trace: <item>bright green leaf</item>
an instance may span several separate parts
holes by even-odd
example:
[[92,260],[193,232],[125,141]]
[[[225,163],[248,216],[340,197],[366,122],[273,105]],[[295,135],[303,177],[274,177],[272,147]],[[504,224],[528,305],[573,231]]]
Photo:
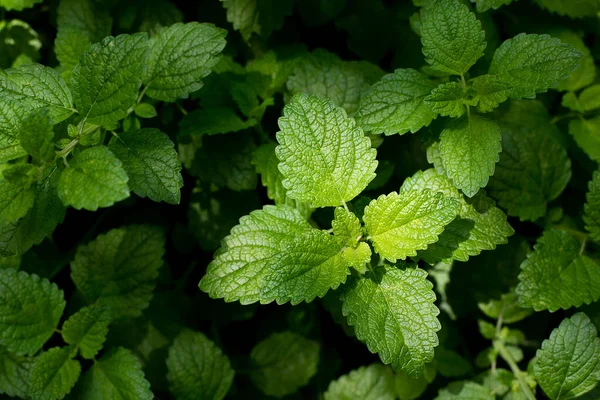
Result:
[[21,11],[26,8],[30,8],[37,4],[42,2],[44,0],[0,0],[0,7],[4,8],[10,11],[10,10]]
[[471,2],[476,3],[477,11],[478,13],[482,13],[489,10],[490,9],[494,9],[494,10],[498,9],[503,6],[511,3],[515,0],[471,0]]
[[355,247],[362,236],[362,227],[360,222],[356,216],[352,212],[348,211],[341,207],[336,207],[334,214],[334,219],[332,223],[333,234],[338,237],[349,246]]
[[369,366],[358,368],[330,383],[328,388],[324,395],[324,400],[352,400],[356,399],[367,400],[395,400],[394,376],[389,368],[380,364],[373,364]]
[[136,115],[141,118],[147,118],[147,119],[156,117],[158,115],[156,109],[152,104],[146,103],[141,103],[136,105],[134,110]]
[[431,94],[426,97],[424,101],[433,111],[443,116],[458,117],[462,116],[466,111],[465,106],[468,101],[467,96],[467,92],[459,82],[447,82],[447,83],[440,85],[431,92]]
[[108,332],[108,326],[111,320],[110,312],[108,308],[103,306],[91,305],[93,306],[83,308],[69,318],[63,325],[61,333],[65,342],[78,348],[82,356],[87,359],[93,359],[102,347]]
[[465,381],[463,382],[453,382],[445,388],[440,390],[438,395],[434,400],[476,400],[495,400],[496,396],[487,388],[474,382]]
[[474,96],[473,103],[477,104],[478,111],[482,113],[489,112],[496,108],[500,104],[508,99],[512,90],[512,86],[504,82],[496,76],[492,75],[482,75],[472,79],[472,88],[474,91]]

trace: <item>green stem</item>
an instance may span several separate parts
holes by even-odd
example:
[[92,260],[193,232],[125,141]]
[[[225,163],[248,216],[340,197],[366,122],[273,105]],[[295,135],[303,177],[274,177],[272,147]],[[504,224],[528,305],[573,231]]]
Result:
[[570,112],[570,113],[559,115],[554,117],[551,121],[554,125],[555,124],[564,119],[573,118],[573,117],[577,117],[579,114],[575,112]]
[[79,138],[76,138],[72,140],[67,146],[57,153],[61,158],[65,159],[66,157],[78,143],[79,142]]
[[498,351],[500,355],[509,366],[516,377],[525,395],[528,400],[536,400],[535,396],[528,385],[523,376],[523,372],[519,368],[517,364],[510,353],[507,349],[504,344],[501,340],[494,341],[494,346]]

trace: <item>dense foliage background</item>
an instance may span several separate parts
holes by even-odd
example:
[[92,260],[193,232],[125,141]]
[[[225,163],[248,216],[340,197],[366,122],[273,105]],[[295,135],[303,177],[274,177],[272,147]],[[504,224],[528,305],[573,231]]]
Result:
[[[340,301],[328,294],[325,298],[295,305],[225,303],[197,289],[220,243],[242,216],[272,203],[257,171],[255,149],[275,140],[282,109],[296,91],[348,100],[344,107],[352,116],[362,95],[385,74],[404,67],[423,71],[432,79],[445,79],[427,66],[421,45],[419,7],[427,1],[341,0],[253,0],[240,1],[98,0],[29,1],[0,0],[0,67],[5,69],[35,62],[58,69],[68,81],[70,71],[57,58],[54,45],[61,28],[61,7],[94,12],[75,12],[82,26],[101,27],[106,36],[147,31],[150,36],[177,22],[205,21],[227,30],[223,59],[204,80],[204,86],[187,98],[171,102],[143,99],[156,108],[157,116],[131,113],[116,128],[122,132],[138,128],[158,128],[174,142],[184,169],[179,204],[153,201],[133,194],[111,206],[90,211],[68,208],[62,222],[41,243],[9,256],[8,243],[14,238],[2,231],[0,246],[7,257],[0,258],[0,268],[16,268],[49,280],[63,290],[67,305],[60,323],[89,303],[73,283],[71,264],[78,249],[111,230],[135,224],[158,226],[166,238],[163,261],[149,305],[141,305],[140,313],[111,320],[103,352],[123,346],[138,358],[156,399],[221,398],[216,393],[191,398],[174,390],[167,377],[167,357],[176,337],[187,330],[201,332],[226,354],[235,373],[227,398],[267,398],[265,387],[282,385],[274,391],[291,399],[320,398],[333,381],[357,368],[381,362],[353,333],[341,313]],[[579,93],[597,82],[595,61],[600,55],[598,1],[522,0],[473,0],[464,3],[474,12],[486,33],[485,55],[468,71],[473,77],[487,72],[495,50],[503,41],[523,32],[553,35],[584,54],[572,76],[558,87],[535,96],[542,113],[520,112],[511,99],[492,112],[498,118],[514,112],[516,124],[540,127],[541,135],[551,135],[570,158],[570,178],[565,188],[554,196],[542,196],[542,212],[528,217],[499,203],[515,233],[503,244],[468,260],[418,265],[430,272],[429,279],[434,282],[441,325],[440,344],[424,378],[409,378],[405,373],[373,370],[377,380],[392,379],[398,399],[433,398],[452,381],[471,380],[498,388],[483,378],[500,367],[509,375],[493,395],[499,398],[526,398],[516,377],[509,374],[510,366],[491,349],[494,333],[486,338],[480,333],[498,322],[484,305],[516,288],[521,265],[545,230],[564,228],[581,240],[590,259],[597,256],[598,247],[587,235],[582,217],[588,186],[600,158],[600,124],[594,117],[598,106],[581,104]],[[440,116],[416,134],[370,135],[379,163],[376,180],[348,206],[359,214],[369,200],[396,190],[415,172],[431,168],[427,150],[450,120]],[[546,398],[543,390],[534,382],[531,362],[544,339],[566,318],[581,310],[600,328],[600,308],[597,302],[574,309],[525,313],[509,327],[517,339],[506,341],[537,398]],[[261,370],[250,355],[257,344],[275,333],[288,331],[310,340],[287,352],[267,349],[286,358],[276,370]],[[8,354],[0,345],[0,393],[20,394],[25,398],[60,398],[47,390],[46,397],[9,389],[1,381],[10,377]],[[315,210],[310,220],[313,226],[329,230],[333,216],[332,207]],[[58,332],[44,345],[44,349],[66,345]],[[82,395],[83,378],[67,398],[95,398]],[[588,92],[588,104],[598,102],[599,90]],[[82,374],[94,364],[88,359],[80,358]],[[133,392],[108,398],[143,399]],[[553,154],[539,154],[542,159],[552,160]],[[295,384],[284,377],[301,376]],[[317,370],[311,363],[318,352]]]

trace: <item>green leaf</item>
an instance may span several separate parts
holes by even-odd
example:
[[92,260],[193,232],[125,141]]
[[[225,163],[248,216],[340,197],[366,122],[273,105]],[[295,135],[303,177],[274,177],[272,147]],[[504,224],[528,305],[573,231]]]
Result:
[[79,36],[89,39],[90,44],[98,42],[110,35],[112,28],[112,19],[107,8],[92,0],[61,0],[58,7],[57,14],[57,19],[58,31],[60,32],[64,29],[73,29],[79,32]]
[[338,237],[347,245],[351,247],[356,247],[360,239],[363,235],[362,227],[360,222],[356,216],[352,212],[348,211],[341,207],[337,207],[334,212],[334,219],[332,223],[333,234]]
[[58,194],[65,205],[74,207],[79,210],[83,209],[94,211],[102,207],[108,207],[130,196],[130,190],[128,186],[128,177],[119,159],[105,146],[96,146],[77,153],[70,162],[69,167],[62,171],[58,184]]
[[63,325],[61,334],[65,342],[78,348],[82,356],[87,359],[93,359],[103,346],[108,330],[108,326],[111,320],[110,312],[108,308],[103,306],[91,305],[93,306],[83,308],[69,318]]
[[567,79],[563,81],[558,85],[557,89],[563,91],[577,91],[593,83],[596,75],[596,70],[593,57],[584,42],[581,35],[570,30],[558,28],[551,31],[551,35],[558,38],[564,43],[571,45],[583,55],[579,61],[578,65],[571,73]]
[[433,360],[434,349],[439,343],[436,333],[442,327],[436,317],[440,312],[434,304],[435,295],[432,289],[433,285],[426,279],[427,274],[424,270],[402,264],[398,266],[377,267],[373,273],[369,272],[345,290],[342,296],[343,304],[343,313],[348,319],[348,323],[354,326],[357,338],[365,342],[370,351],[379,353],[381,360],[386,364],[391,364],[394,369],[403,371],[413,377],[417,377],[423,372],[425,365]]
[[226,302],[239,301],[243,304],[250,304],[258,301],[267,302],[262,295],[265,277],[269,275],[273,259],[279,255],[283,254],[284,249],[299,237],[311,231],[311,226],[297,211],[287,206],[273,206],[267,205],[262,210],[258,210],[240,219],[240,224],[232,228],[230,235],[223,239],[221,249],[216,255],[215,259],[209,264],[206,274],[202,279],[199,285],[201,290],[208,293],[212,298],[223,298]]
[[41,162],[46,163],[53,161],[55,157],[53,123],[48,109],[44,108],[34,111],[23,120],[19,136],[20,143],[24,150],[35,159]]
[[600,242],[600,171],[594,171],[592,181],[589,182],[588,187],[588,192],[586,196],[586,202],[584,206],[584,212],[583,219],[585,223],[585,228],[590,234],[591,239],[597,242]]
[[17,355],[0,346],[0,392],[8,395],[23,398],[27,397],[29,386],[29,376],[32,362],[30,358]]
[[141,118],[147,118],[147,119],[156,117],[158,115],[156,109],[152,104],[146,103],[141,103],[136,105],[134,110],[136,115]]
[[558,230],[545,231],[535,245],[534,250],[521,265],[521,271],[516,292],[519,297],[519,304],[523,307],[530,307],[537,311],[546,309],[553,312],[560,308],[565,309],[591,303],[600,299],[600,268],[596,262],[581,253],[581,244],[567,232]]
[[522,33],[512,38],[507,40],[496,50],[488,74],[498,75],[502,81],[514,87],[509,97],[516,99],[527,98],[534,98],[537,93],[545,92],[550,88],[556,88],[560,82],[566,79],[572,71],[576,68],[581,57],[581,53],[571,46],[547,35],[529,34]]
[[163,201],[173,204],[180,204],[180,190],[183,185],[183,179],[180,171],[182,167],[173,143],[167,135],[157,129],[148,128],[137,130],[129,131],[114,135],[110,142],[108,147],[121,162],[124,170],[129,178],[128,185],[131,190],[141,197],[147,197],[154,201]]
[[582,91],[579,97],[579,101],[584,111],[591,111],[600,108],[600,99],[599,101],[600,93],[600,85],[593,85],[588,87]]
[[600,339],[594,326],[584,313],[579,312],[561,322],[560,326],[552,331],[549,339],[545,340],[536,354],[536,361],[534,365],[535,377],[546,394],[553,400],[562,399],[570,399],[578,397],[592,390],[600,380]]
[[405,259],[416,255],[418,250],[426,249],[429,244],[436,242],[446,226],[455,218],[459,209],[459,202],[440,193],[436,194],[428,190],[421,191],[411,191],[399,194],[393,192],[388,195],[382,195],[367,206],[363,218],[366,229],[373,242],[375,251],[388,260],[394,262],[398,259]]
[[566,3],[562,0],[535,0],[541,7],[547,9],[548,11],[573,18],[596,17],[598,12],[600,12],[600,2],[597,0],[574,0]]
[[[54,51],[59,62],[62,68],[61,71],[63,77],[70,78],[73,70],[85,52],[88,51],[92,44],[89,37],[84,34],[81,29],[76,26],[70,25],[59,26],[54,44]],[[64,3],[62,0],[60,4]]]
[[35,189],[35,198],[33,206],[24,217],[13,223],[2,226],[0,226],[0,255],[5,256],[25,253],[32,245],[41,243],[45,237],[51,233],[59,223],[63,220],[66,210],[57,193],[57,187],[60,171],[55,165],[45,170]]
[[424,374],[417,378],[414,378],[401,371],[397,371],[395,375],[395,391],[399,400],[411,400],[418,399],[423,393],[431,382],[433,382],[436,376],[436,370],[429,363],[425,368]]
[[0,7],[4,8],[8,10],[22,11],[23,9],[28,8],[34,7],[34,5],[42,2],[44,0],[0,0]]
[[470,12],[469,8],[457,0],[433,0],[423,9],[421,21],[421,40],[426,61],[435,69],[452,74],[461,75],[468,71],[483,54],[486,45],[484,32],[474,13]]
[[302,215],[308,218],[312,212],[312,208],[306,204],[292,199],[287,196],[287,191],[282,183],[284,178],[278,168],[279,162],[275,153],[276,144],[270,141],[258,147],[252,154],[252,163],[256,168],[256,170],[261,176],[262,185],[267,187],[267,195],[269,199],[273,200],[276,205],[287,205],[298,210]]
[[169,349],[167,361],[168,377],[171,391],[177,400],[185,400],[208,399],[220,400],[224,398],[233,382],[234,372],[226,355],[211,341],[202,333],[185,329],[178,335]]
[[546,116],[546,120],[522,119],[514,122],[505,122],[501,124],[502,132],[502,152],[493,177],[491,177],[487,189],[492,197],[498,200],[499,205],[507,210],[508,215],[517,216],[522,220],[536,220],[547,212],[547,204],[558,197],[562,193],[571,177],[571,164],[566,151],[554,138],[551,131],[557,129],[550,124]]
[[191,22],[186,24],[178,23],[161,29],[157,35],[152,37],[149,43],[150,51],[148,55],[147,64],[142,76],[147,95],[152,98],[164,101],[173,102],[180,98],[187,98],[190,93],[196,91],[202,87],[202,79],[208,75],[219,60],[217,56],[223,49],[226,43],[225,38],[227,31],[216,27],[212,24]]
[[[422,172],[420,171],[405,181],[400,190],[400,194],[416,190],[420,191],[428,189],[434,192],[439,192],[448,197],[457,199],[460,204],[458,215],[460,219],[455,221],[471,222],[471,226],[464,238],[460,240],[450,251],[451,259],[466,262],[470,257],[480,254],[482,250],[494,250],[497,245],[507,243],[507,238],[515,232],[506,220],[506,215],[499,209],[492,204],[479,210],[472,204],[467,202],[446,176],[439,173],[434,169],[429,169]],[[432,244],[424,251],[419,253],[419,257],[426,258],[425,254],[435,250],[443,240]],[[442,236],[449,230],[451,226],[458,222],[454,222],[447,226]],[[485,202],[489,200],[485,195],[479,195]],[[435,262],[441,260],[435,258]]]
[[211,135],[235,132],[250,128],[258,122],[254,119],[242,120],[234,110],[229,108],[216,107],[212,108],[197,109],[182,118],[179,125],[180,129],[179,135],[183,137],[190,135]]
[[499,154],[502,150],[500,128],[494,121],[475,115],[470,117],[451,122],[442,132],[440,136],[440,153],[443,166],[448,176],[459,189],[468,197],[473,197],[479,190],[487,185],[490,176],[494,174],[495,165],[499,158]]
[[30,275],[24,272],[19,272],[13,269],[0,269],[0,285],[4,288],[0,292],[0,345],[4,346],[9,350],[18,354],[35,354],[53,334],[65,307],[63,292],[54,284],[34,274]]
[[596,116],[588,119],[582,118],[573,119],[569,123],[569,132],[573,137],[578,146],[594,161],[600,161],[600,116]]
[[489,9],[493,9],[495,10],[505,5],[507,5],[513,2],[513,0],[471,0],[471,2],[476,3],[477,12],[482,13],[489,10]]
[[0,180],[0,224],[10,223],[16,221],[25,215],[33,206],[35,198],[35,188],[31,186],[31,182],[26,180],[11,182],[5,178]]
[[34,362],[31,370],[29,396],[34,400],[47,400],[62,399],[65,395],[69,393],[77,381],[81,371],[81,366],[79,362],[73,359],[74,353],[72,347],[54,347],[37,357]]
[[277,139],[280,144],[275,150],[280,162],[279,169],[285,178],[282,183],[288,190],[288,196],[298,201],[304,202],[316,207],[337,206],[351,200],[363,191],[371,180],[375,177],[376,161],[376,150],[371,148],[370,140],[364,134],[361,128],[355,125],[354,120],[348,117],[343,109],[336,106],[330,101],[298,93],[284,109],[283,116],[278,120],[281,131],[277,133]]
[[84,53],[81,59],[73,71],[71,82],[75,104],[80,115],[88,123],[106,126],[111,126],[128,115],[128,109],[134,105],[138,97],[142,81],[141,77],[148,49],[148,42],[146,33],[138,33],[131,35],[120,35],[116,37],[108,36],[100,42],[93,44],[89,50]]
[[294,3],[290,0],[281,0],[277,1],[269,0],[221,0],[224,6],[227,10],[227,21],[233,24],[234,29],[239,31],[245,41],[248,42],[254,32],[266,39],[274,30],[279,29],[283,26],[284,18],[292,13]]
[[324,395],[324,400],[351,400],[355,399],[370,400],[395,400],[394,376],[389,368],[380,364],[373,364],[371,365],[358,368],[330,383],[328,388]]
[[493,299],[485,303],[479,302],[478,307],[484,314],[493,319],[498,319],[502,313],[502,317],[503,323],[509,324],[521,321],[532,314],[534,310],[520,307],[518,303],[518,298],[513,289],[509,293],[501,295],[500,300]]
[[130,350],[120,347],[107,352],[97,361],[92,366],[82,377],[78,383],[74,391],[77,399],[88,400],[102,400],[106,399],[117,400],[150,400],[155,398],[151,391],[149,382],[145,379],[141,364],[138,359]]
[[499,77],[492,75],[482,75],[472,79],[472,88],[475,92],[473,101],[477,106],[478,111],[482,113],[489,112],[496,108],[500,104],[508,99],[512,90],[512,86],[502,81]]
[[496,400],[496,396],[487,388],[474,382],[466,381],[460,382],[453,382],[445,388],[440,390],[438,395],[434,400],[464,400],[468,399],[487,400]]
[[458,353],[440,346],[441,347],[436,348],[434,358],[433,364],[438,372],[443,376],[450,378],[455,378],[464,376],[472,373],[472,365]]
[[307,384],[312,376],[316,374],[319,360],[320,343],[305,338],[295,333],[287,331],[280,333],[275,333],[257,344],[250,353],[250,361],[251,365],[250,378],[261,391],[267,395],[275,397],[282,397],[295,392],[301,387]]
[[321,99],[329,99],[337,106],[342,107],[351,117],[356,112],[361,98],[370,87],[362,71],[358,68],[356,63],[343,61],[335,54],[322,49],[317,49],[308,56],[299,60],[295,65],[294,71],[287,81],[287,88],[292,94],[301,93],[315,96]]
[[465,112],[465,106],[468,101],[467,96],[467,92],[459,82],[447,82],[447,83],[440,85],[432,91],[430,95],[427,96],[424,101],[434,112],[443,116],[458,117],[462,116]]
[[430,80],[424,75],[412,69],[397,69],[394,73],[386,75],[378,82],[372,86],[362,99],[356,114],[356,119],[359,125],[367,131],[374,133],[384,133],[388,135],[397,133],[401,135],[408,132],[414,133],[424,127],[429,125],[436,115],[424,102],[425,97],[436,87],[436,83]]
[[152,295],[159,269],[163,263],[162,259],[165,249],[165,238],[161,229],[150,225],[133,225],[123,228],[114,229],[105,234],[101,234],[92,242],[78,247],[74,260],[71,264],[71,276],[77,288],[88,302],[109,306],[112,318],[135,317],[141,315],[141,311],[147,307]]

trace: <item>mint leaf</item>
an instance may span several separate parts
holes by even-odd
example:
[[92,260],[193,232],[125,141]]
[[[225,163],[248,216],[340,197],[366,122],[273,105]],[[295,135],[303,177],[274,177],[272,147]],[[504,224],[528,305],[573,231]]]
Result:
[[505,5],[507,5],[513,2],[513,0],[471,0],[472,3],[476,3],[477,12],[482,13],[491,9],[492,9],[496,10]]
[[445,388],[440,390],[438,395],[434,400],[457,400],[466,399],[489,400],[493,400],[497,397],[487,388],[474,382],[466,381],[460,382],[453,382]]
[[217,56],[225,46],[225,36],[227,32],[210,24],[200,24],[195,22],[185,24],[177,23],[160,30],[157,35],[152,37],[149,42],[150,50],[147,61],[147,65],[142,76],[147,95],[154,99],[173,102],[179,98],[187,98],[189,94],[202,87],[202,79],[208,75],[219,60]]
[[111,33],[112,27],[112,20],[107,8],[91,0],[61,0],[58,7],[57,14],[57,23],[59,32],[68,27],[76,30],[80,32],[80,36],[89,39],[90,43],[94,43],[99,42]]
[[584,206],[584,212],[583,219],[585,223],[585,228],[590,234],[591,239],[600,243],[600,171],[595,171],[593,175],[592,181],[589,182],[588,187],[588,192],[586,196],[586,202]]
[[426,249],[428,245],[437,241],[445,226],[451,222],[457,214],[459,207],[459,202],[455,199],[446,197],[440,193],[436,194],[428,190],[412,191],[400,194],[393,192],[388,195],[382,195],[368,205],[365,209],[363,220],[367,231],[373,242],[375,251],[388,260],[394,262],[398,259],[405,259],[416,255],[418,250]]
[[359,125],[367,131],[374,133],[384,133],[388,135],[397,133],[401,135],[408,132],[415,133],[421,128],[429,125],[436,115],[423,101],[437,85],[419,72],[412,69],[397,69],[394,73],[386,75],[378,82],[371,87],[361,100],[355,117]]
[[560,0],[534,0],[537,4],[551,12],[567,16],[574,18],[595,17],[600,10],[600,4],[595,0],[577,0],[566,4]]
[[220,107],[208,108],[195,110],[182,118],[179,125],[180,129],[179,135],[183,137],[190,135],[210,135],[234,132],[240,131],[256,125],[257,121],[249,118],[246,122],[242,120],[233,109]]
[[152,400],[154,396],[151,391],[149,382],[145,379],[141,364],[138,359],[130,350],[120,347],[106,353],[97,361],[92,366],[82,377],[75,388],[74,393],[78,398],[89,400],[100,400],[104,399],[125,400]]
[[551,31],[551,35],[558,38],[564,43],[571,45],[582,54],[577,67],[573,70],[567,79],[563,81],[558,85],[557,89],[563,91],[577,91],[593,83],[596,75],[596,71],[593,57],[584,42],[581,35],[570,30],[564,29],[556,29]]
[[167,135],[157,129],[145,128],[143,129],[114,134],[108,146],[110,150],[122,163],[123,168],[129,178],[128,185],[132,191],[141,197],[148,197],[154,201],[163,201],[173,204],[178,204],[180,200],[180,190],[183,185],[183,179],[180,172],[182,167],[173,143]]
[[285,178],[282,183],[288,190],[288,196],[298,201],[307,203],[314,207],[339,206],[351,200],[363,191],[375,176],[374,172],[377,166],[376,151],[371,148],[370,141],[352,119],[348,118],[344,110],[334,105],[331,101],[318,99],[317,97],[297,94],[284,109],[283,116],[278,120],[281,131],[277,133],[277,139],[280,144],[275,150],[280,162],[279,169]]
[[426,97],[424,101],[434,112],[443,116],[458,117],[462,116],[465,112],[465,105],[469,102],[467,92],[459,82],[447,82],[447,83],[440,85],[431,92],[431,94]]
[[301,387],[307,384],[311,377],[316,374],[319,360],[320,343],[305,338],[295,333],[287,331],[273,334],[266,339],[258,343],[252,350],[250,354],[251,371],[250,378],[261,391],[267,395],[277,397],[282,397],[295,392]]
[[473,101],[477,106],[478,111],[482,113],[489,112],[496,108],[500,104],[508,99],[512,90],[512,86],[506,83],[500,78],[498,76],[490,75],[482,75],[472,79],[472,88],[475,92]]
[[262,210],[258,210],[240,219],[240,224],[232,228],[230,235],[223,239],[221,249],[208,267],[206,274],[202,279],[199,285],[201,290],[205,291],[213,298],[224,298],[226,302],[239,301],[243,304],[250,304],[263,299],[262,292],[264,285],[264,279],[268,275],[273,258],[283,254],[283,249],[299,237],[311,231],[311,226],[297,211],[287,206],[273,206],[267,205]]
[[62,399],[65,395],[69,393],[77,381],[81,371],[81,366],[78,361],[72,359],[74,355],[73,348],[69,347],[55,347],[50,349],[36,358],[31,369],[29,395],[34,400],[43,400]]
[[600,130],[600,115],[589,119],[583,118],[574,119],[569,122],[569,132],[579,147],[594,161],[600,161],[600,140],[599,136]]
[[414,378],[406,374],[401,371],[397,371],[395,375],[395,393],[400,400],[409,400],[418,399],[423,394],[427,387],[436,377],[436,370],[429,363],[425,368],[423,375],[417,378]]
[[233,382],[234,372],[226,355],[211,341],[202,333],[184,329],[175,339],[169,350],[169,354],[166,362],[171,391],[178,400],[193,400],[202,398],[220,400],[224,398]]
[[0,179],[0,223],[8,223],[16,221],[25,215],[34,204],[35,196],[35,188],[31,186],[31,182],[27,181],[23,181],[11,182],[5,178]]
[[21,11],[26,8],[30,8],[37,4],[42,2],[44,0],[0,0],[0,7],[4,8],[10,11],[10,10]]
[[584,111],[591,111],[600,108],[600,102],[599,98],[600,92],[600,85],[593,85],[586,88],[580,93],[579,100],[580,104]]
[[134,110],[136,115],[141,118],[145,118],[148,119],[156,117],[158,115],[156,109],[152,104],[146,103],[140,103],[136,105]]
[[520,307],[518,303],[518,298],[513,288],[509,293],[501,295],[499,299],[492,299],[486,303],[478,302],[478,307],[484,314],[493,319],[498,319],[501,314],[504,323],[509,324],[520,321],[532,314],[534,310]]
[[498,200],[499,205],[507,210],[508,215],[517,216],[522,220],[536,220],[547,212],[547,204],[558,197],[562,193],[571,177],[571,164],[566,151],[552,136],[550,130],[556,129],[547,121],[539,121],[531,119],[502,123],[502,152],[493,177],[491,177],[487,189],[492,197]]
[[164,235],[159,228],[148,225],[132,225],[122,228],[114,229],[105,234],[100,235],[93,241],[86,245],[79,246],[71,266],[71,276],[77,288],[88,302],[109,306],[112,318],[136,317],[147,307],[152,295],[159,269],[163,263],[165,240]]
[[483,54],[486,45],[484,32],[474,13],[470,12],[468,7],[457,0],[432,0],[423,9],[421,21],[421,40],[426,61],[435,69],[452,74],[461,75],[468,71]]
[[530,34],[521,33],[513,38],[505,41],[496,51],[489,69],[489,74],[499,75],[502,81],[514,87],[509,97],[516,99],[527,98],[534,98],[537,93],[545,92],[551,88],[556,88],[561,81],[567,78],[577,66],[582,54],[571,46],[563,43],[558,39],[546,35]]
[[63,325],[61,334],[65,342],[78,348],[82,356],[87,359],[93,359],[102,347],[108,332],[108,326],[111,320],[109,309],[103,306],[91,305],[93,306],[83,308],[69,318]]
[[351,116],[356,112],[361,98],[368,89],[369,85],[362,72],[355,63],[343,61],[336,55],[321,49],[317,49],[308,56],[301,59],[296,63],[293,74],[288,78],[287,87],[291,93],[303,93],[330,100],[336,105],[343,108]]
[[252,163],[256,168],[257,173],[261,174],[261,179],[262,185],[267,187],[267,196],[274,201],[276,205],[287,205],[298,210],[302,215],[308,218],[312,212],[312,208],[306,204],[292,199],[287,196],[287,190],[282,183],[284,178],[278,168],[279,161],[275,153],[276,144],[270,141],[258,147],[252,154]]
[[71,82],[75,104],[79,113],[87,123],[105,126],[111,126],[126,116],[129,108],[134,105],[138,97],[142,81],[141,77],[148,49],[147,35],[143,32],[131,35],[120,35],[116,37],[108,36],[98,43],[93,44],[91,48],[83,54],[81,59],[73,71]]
[[[462,219],[453,221],[442,234],[443,237],[453,224],[457,223],[461,224],[470,223],[466,236],[460,240],[449,251],[452,259],[460,261],[467,261],[469,257],[480,254],[482,250],[494,250],[497,245],[507,243],[507,238],[515,232],[508,223],[506,215],[499,209],[492,204],[483,210],[476,209],[474,205],[467,202],[455,187],[450,179],[433,169],[419,171],[405,181],[400,190],[400,194],[412,191],[420,191],[428,189],[432,191],[441,193],[447,197],[457,199],[460,205],[457,215]],[[437,249],[442,241],[441,238],[439,242],[429,245],[427,250],[419,252],[420,257],[425,258]],[[485,201],[490,200],[483,195]],[[434,257],[435,262],[441,260]],[[444,258],[448,256],[444,253]]]
[[389,368],[380,364],[373,364],[371,365],[358,368],[330,383],[328,388],[323,396],[325,400],[349,400],[359,398],[365,400],[395,400],[394,376]]
[[494,121],[478,116],[470,116],[450,123],[441,133],[439,147],[443,166],[448,176],[459,189],[468,197],[473,197],[479,190],[487,185],[490,176],[494,174],[495,165],[499,158],[499,154],[502,150],[500,128]]
[[[85,52],[91,47],[92,43],[89,37],[84,34],[80,28],[72,25],[59,26],[59,27],[54,44],[54,51],[61,66],[61,73],[63,77],[70,78],[73,70]],[[61,6],[65,1],[61,1]],[[59,10],[61,9],[59,5]],[[85,3],[86,1],[81,2]]]
[[31,360],[27,357],[19,356],[0,346],[0,392],[14,397],[26,398],[29,387],[29,377],[31,366]]
[[439,343],[436,333],[441,327],[437,317],[439,310],[434,306],[435,295],[432,289],[433,285],[426,279],[427,273],[423,270],[404,264],[397,266],[377,267],[373,273],[369,272],[360,278],[343,293],[343,313],[348,319],[348,323],[354,327],[357,337],[366,343],[370,351],[379,353],[381,360],[386,364],[391,364],[394,369],[401,370],[414,377],[419,376],[423,372],[425,365],[433,360],[434,349]]
[[521,271],[516,292],[519,297],[519,304],[523,307],[530,307],[537,311],[546,309],[553,312],[560,308],[565,309],[591,303],[600,299],[600,269],[597,263],[588,257],[581,254],[581,244],[567,232],[558,230],[545,231],[535,245],[534,250],[521,265]]
[[352,212],[348,211],[341,207],[337,207],[334,212],[334,219],[332,223],[333,234],[349,246],[356,247],[363,234],[361,223],[356,216]]
[[42,108],[34,111],[23,120],[19,134],[19,139],[22,147],[34,159],[44,163],[48,163],[54,160],[55,156],[53,122],[50,116],[50,111],[46,108]]
[[292,13],[293,5],[293,1],[289,0],[282,0],[278,1],[268,0],[221,0],[224,6],[227,10],[227,21],[233,24],[233,28],[239,31],[245,41],[249,41],[253,33],[254,33],[266,38],[275,30],[283,27],[284,18]]
[[584,313],[579,312],[561,322],[560,326],[552,331],[549,339],[545,340],[536,354],[536,361],[534,365],[535,376],[545,393],[552,399],[570,399],[578,397],[592,390],[600,380],[600,339],[594,326]]
[[3,289],[0,293],[0,345],[4,346],[9,350],[18,354],[35,354],[53,334],[65,307],[65,303],[62,290],[58,289],[56,285],[34,274],[30,275],[24,272],[19,272],[13,269],[0,269],[0,285]]
[[83,209],[94,211],[102,207],[108,207],[119,201],[129,197],[130,191],[127,183],[129,179],[123,168],[122,164],[106,146],[96,146],[79,152],[70,160],[69,167],[62,171],[58,184],[58,194],[65,205],[74,207],[79,210]]

